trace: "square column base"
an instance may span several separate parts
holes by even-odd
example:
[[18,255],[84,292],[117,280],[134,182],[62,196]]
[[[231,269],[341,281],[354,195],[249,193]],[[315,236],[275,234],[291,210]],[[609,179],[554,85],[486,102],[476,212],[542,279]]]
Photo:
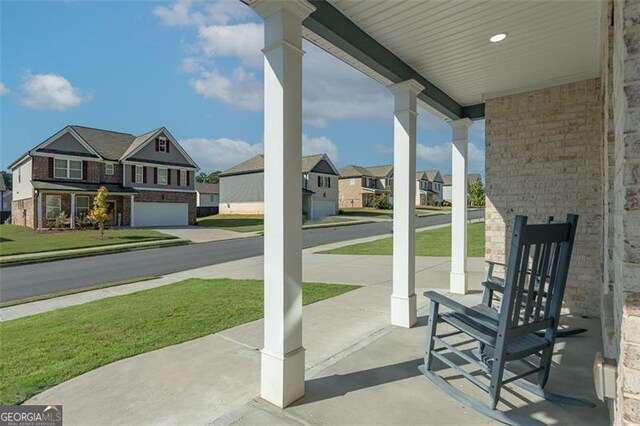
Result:
[[280,408],[284,408],[303,396],[305,391],[305,349],[302,347],[290,352],[283,357],[277,354],[270,353],[264,349],[261,352],[261,397],[267,401]]
[[415,294],[408,297],[391,296],[391,324],[402,327],[409,328],[416,324],[417,320],[417,299]]
[[453,270],[450,274],[450,292],[457,294],[463,294],[461,295],[467,294],[468,290],[467,273],[465,272],[453,272]]

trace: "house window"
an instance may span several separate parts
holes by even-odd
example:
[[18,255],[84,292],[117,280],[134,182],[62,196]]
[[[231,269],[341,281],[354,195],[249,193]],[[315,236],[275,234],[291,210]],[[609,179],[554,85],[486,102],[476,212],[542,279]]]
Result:
[[355,178],[350,178],[348,182],[349,186],[354,186],[355,184],[355,180],[356,182]]
[[76,217],[83,219],[88,215],[89,211],[89,197],[87,196],[77,196],[76,199]]
[[46,195],[46,220],[54,220],[60,215],[61,209],[61,195]]
[[166,152],[166,147],[167,141],[165,137],[160,137],[159,140],[159,152]]
[[144,179],[143,175],[144,171],[144,170],[143,166],[136,165],[135,170],[135,182],[138,183],[143,183]]
[[54,164],[54,177],[57,178],[82,179],[82,161],[74,160],[59,159],[55,159]]
[[167,169],[165,168],[158,168],[157,171],[157,183],[161,185],[167,185]]
[[210,202],[215,202],[215,195],[210,195]]
[[187,178],[187,171],[180,171],[180,180],[179,185],[182,186],[187,186],[186,180]]
[[326,176],[318,176],[318,187],[323,187],[330,188],[330,177]]
[[114,164],[110,163],[106,163],[108,164],[105,164],[105,175],[114,175]]

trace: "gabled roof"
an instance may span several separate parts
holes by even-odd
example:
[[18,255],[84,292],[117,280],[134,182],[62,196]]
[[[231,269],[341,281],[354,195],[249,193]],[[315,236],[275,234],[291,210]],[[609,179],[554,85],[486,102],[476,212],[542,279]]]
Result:
[[[260,172],[264,171],[264,156],[260,154],[236,165],[220,174],[220,176],[227,176]],[[312,171],[321,161],[325,160],[331,167],[337,176],[338,172],[334,165],[326,154],[316,154],[302,157],[302,173],[307,173]]]
[[424,171],[419,171],[417,172],[416,173],[416,180],[421,180],[426,178],[426,175]]
[[105,159],[110,160],[118,160],[122,154],[126,151],[135,138],[132,134],[92,128],[76,125],[71,125],[70,127],[89,145]]
[[446,186],[451,186],[452,184],[452,175],[450,174],[446,174],[442,176],[443,180],[443,185]]
[[440,174],[439,170],[426,170],[425,173],[429,181],[434,182],[443,182],[443,178]]
[[195,190],[200,193],[211,194],[218,194],[219,192],[219,184],[217,183],[210,183],[196,182],[195,185]]
[[225,176],[258,172],[264,171],[264,157],[261,153],[257,155],[222,172],[219,176]]
[[154,134],[160,131],[163,128],[158,128],[144,134],[140,136],[134,138],[130,144],[126,149],[126,150],[122,152],[119,158],[124,158],[130,154],[146,142]]
[[385,178],[390,176],[393,175],[393,167],[392,163],[387,165],[373,166],[367,166],[366,168],[374,177],[381,178]]
[[353,165],[347,165],[339,170],[339,174],[341,178],[360,177],[375,177],[367,168],[359,166]]

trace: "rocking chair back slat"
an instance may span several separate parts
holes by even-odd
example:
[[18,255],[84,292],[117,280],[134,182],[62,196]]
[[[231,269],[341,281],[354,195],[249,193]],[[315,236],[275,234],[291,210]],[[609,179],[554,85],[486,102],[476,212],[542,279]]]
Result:
[[532,270],[529,279],[529,283],[526,295],[526,300],[523,318],[523,324],[528,324],[531,318],[531,314],[534,308],[534,304],[536,299],[536,286],[539,287],[543,279],[540,275],[540,254],[542,249],[543,251],[545,245],[535,245],[534,254],[532,264]]

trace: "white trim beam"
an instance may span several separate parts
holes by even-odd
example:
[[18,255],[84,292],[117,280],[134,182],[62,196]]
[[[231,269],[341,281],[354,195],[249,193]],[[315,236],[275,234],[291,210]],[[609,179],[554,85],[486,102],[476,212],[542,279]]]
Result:
[[452,249],[450,283],[450,293],[466,294],[468,290],[467,267],[467,217],[468,183],[468,130],[473,121],[466,118],[449,122],[452,128],[452,211],[451,215],[452,229]]
[[393,244],[393,290],[391,298],[391,324],[409,328],[417,322],[417,306],[415,290],[415,204],[416,182],[416,133],[417,111],[417,96],[425,87],[414,80],[408,80],[388,87],[394,95],[394,185]]
[[265,158],[264,179],[265,183],[264,206],[264,347],[261,352],[261,397],[279,407],[285,407],[304,395],[305,356],[302,341],[302,200],[300,193],[300,172],[302,165],[302,42],[302,22],[315,8],[305,0],[280,1],[276,0],[258,0],[250,5],[264,20],[264,152]]

